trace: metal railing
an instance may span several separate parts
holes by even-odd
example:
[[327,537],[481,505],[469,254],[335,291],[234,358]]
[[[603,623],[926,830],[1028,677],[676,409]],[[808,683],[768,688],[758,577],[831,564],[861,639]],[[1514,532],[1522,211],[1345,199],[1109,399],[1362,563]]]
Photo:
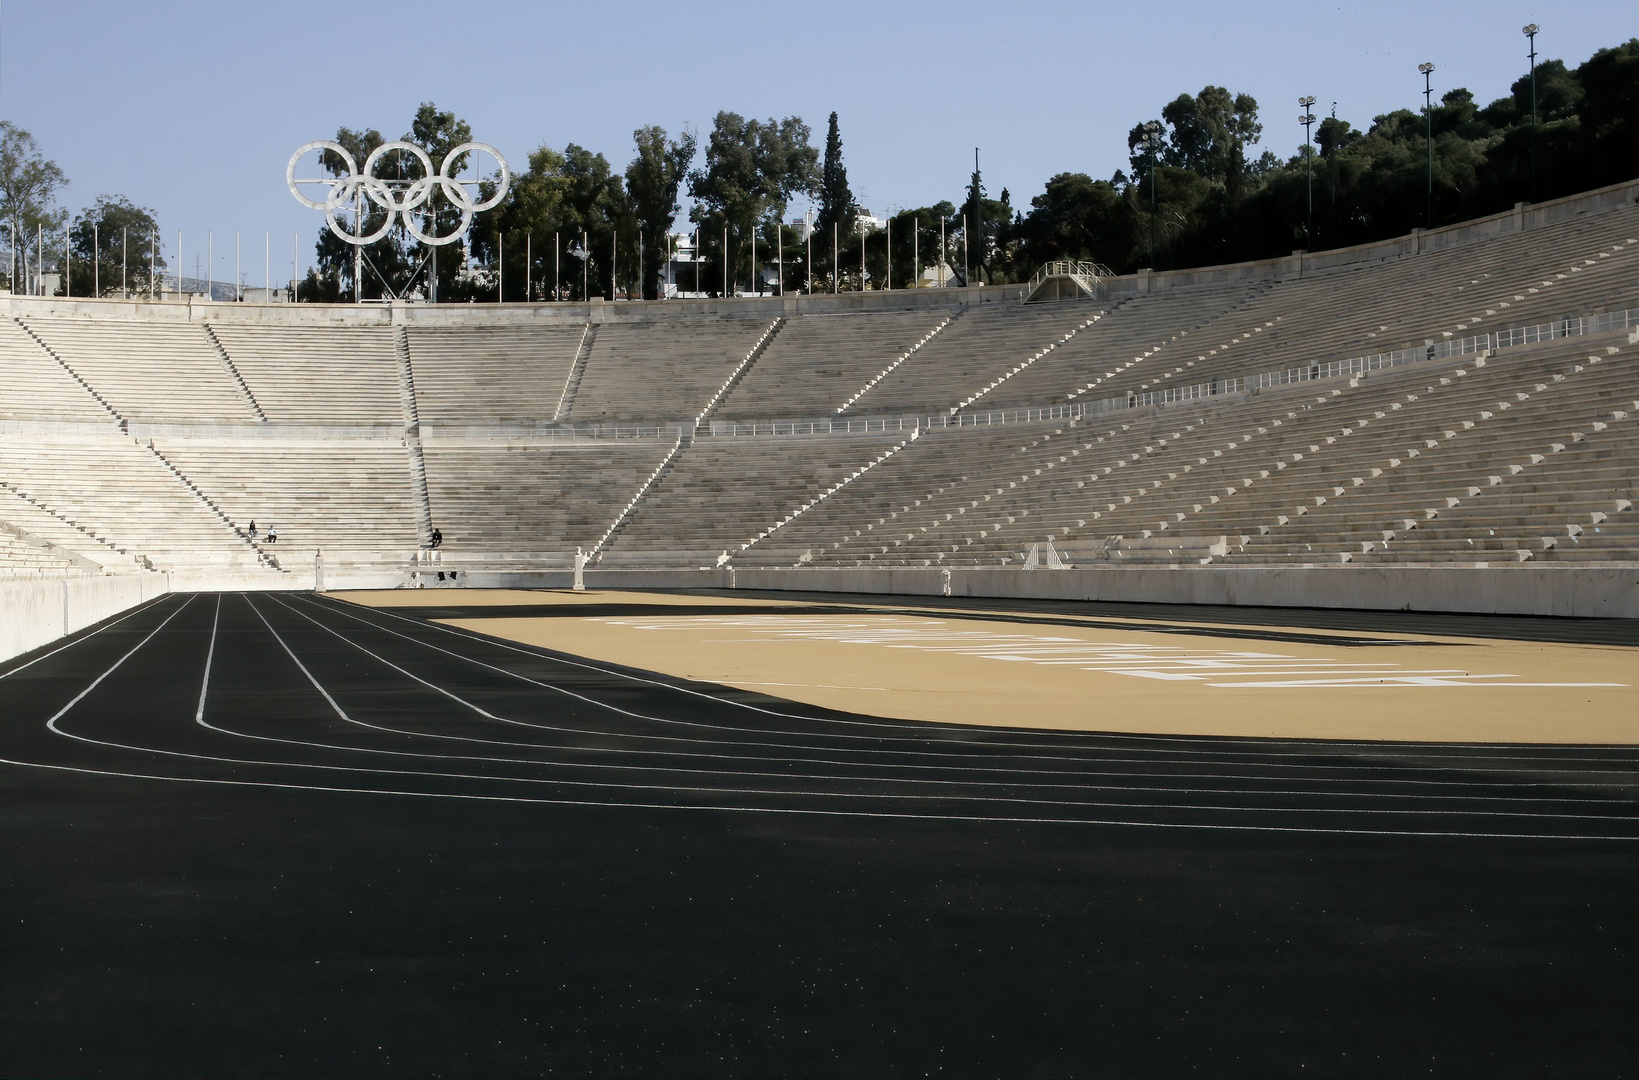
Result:
[[1091,294],[1096,296],[1103,280],[1115,276],[1109,267],[1093,262],[1074,260],[1054,260],[1042,265],[1026,284],[1024,295],[1027,299],[1043,282],[1052,277],[1067,276],[1073,279]]
[[1359,375],[1378,370],[1566,338],[1639,327],[1639,309],[1628,309],[1460,338],[1450,338],[1418,347],[1153,391],[1079,403],[943,415],[861,418],[844,421],[800,420],[713,422],[711,432],[713,436],[860,434],[1071,420],[1128,409],[1158,407],[1181,402],[1244,395],[1260,389]]

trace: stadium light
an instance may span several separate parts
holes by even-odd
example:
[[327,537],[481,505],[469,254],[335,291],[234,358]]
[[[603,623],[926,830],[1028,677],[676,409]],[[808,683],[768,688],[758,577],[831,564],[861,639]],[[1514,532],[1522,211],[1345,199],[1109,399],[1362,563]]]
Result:
[[1432,62],[1426,62],[1418,66],[1418,71],[1425,75],[1425,114],[1427,121],[1427,182],[1426,227],[1431,228],[1433,224],[1432,211],[1432,174],[1433,154],[1432,131],[1431,76],[1436,67]]
[[1157,167],[1157,153],[1161,145],[1160,133],[1163,127],[1159,122],[1151,120],[1142,126],[1143,135],[1140,144],[1147,150],[1150,160],[1152,207],[1149,224],[1149,261],[1152,269],[1155,264],[1155,221],[1157,213],[1156,177]]
[[1540,28],[1537,24],[1531,23],[1522,28],[1522,33],[1529,39],[1529,51],[1531,94],[1531,192],[1533,203],[1537,196],[1537,110],[1536,71],[1534,39]]
[[1306,166],[1307,209],[1305,239],[1306,245],[1312,251],[1312,220],[1313,204],[1312,181],[1312,155],[1311,130],[1316,118],[1311,111],[1316,99],[1312,94],[1300,97],[1298,103],[1305,108],[1299,122],[1305,127],[1306,137],[1305,156]]

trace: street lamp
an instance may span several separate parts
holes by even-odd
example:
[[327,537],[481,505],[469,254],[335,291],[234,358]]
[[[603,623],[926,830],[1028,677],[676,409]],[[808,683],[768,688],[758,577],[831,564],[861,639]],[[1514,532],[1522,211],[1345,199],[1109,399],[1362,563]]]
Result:
[[1304,113],[1300,118],[1300,123],[1305,127],[1306,135],[1305,157],[1306,165],[1307,209],[1305,238],[1306,246],[1312,250],[1312,215],[1313,207],[1312,184],[1312,163],[1311,128],[1316,119],[1311,110],[1317,99],[1312,95],[1307,95],[1299,98],[1299,104],[1304,107]]
[[1427,120],[1427,153],[1428,157],[1427,172],[1426,221],[1427,227],[1432,228],[1432,166],[1433,162],[1432,133],[1431,76],[1436,66],[1431,62],[1426,62],[1418,66],[1418,71],[1425,75],[1425,113]]
[[1536,72],[1534,38],[1539,31],[1539,25],[1532,23],[1522,28],[1522,33],[1529,39],[1529,52],[1531,87],[1531,194],[1534,202],[1537,196],[1537,113]]
[[1143,135],[1141,144],[1149,153],[1152,203],[1149,227],[1149,261],[1152,268],[1155,264],[1154,248],[1155,242],[1155,221],[1157,210],[1156,181],[1156,155],[1161,145],[1160,132],[1162,128],[1161,123],[1151,120],[1142,126]]

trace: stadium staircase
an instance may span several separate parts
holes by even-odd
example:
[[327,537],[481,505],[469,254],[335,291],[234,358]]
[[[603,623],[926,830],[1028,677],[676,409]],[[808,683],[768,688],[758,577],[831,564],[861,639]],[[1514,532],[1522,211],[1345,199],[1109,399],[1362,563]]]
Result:
[[694,419],[691,432],[697,435],[708,426],[712,416],[734,388],[746,375],[773,342],[787,321],[783,316],[774,318],[726,380],[718,387]]
[[1124,299],[1107,310],[1098,312],[1058,339],[1011,368],[948,410],[953,415],[960,412],[1051,353],[1069,342],[1082,331],[1093,326],[1122,306]]
[[401,325],[395,328],[394,341],[400,393],[403,409],[403,434],[416,510],[416,526],[422,546],[430,545],[434,527],[427,482],[425,461],[420,435],[420,425],[416,399],[413,369],[407,329]]
[[552,419],[556,422],[564,420],[570,413],[589,357],[595,344],[598,332],[597,324],[588,322],[583,330],[579,346]]
[[863,385],[859,390],[845,400],[834,410],[839,414],[847,411],[878,384],[964,315],[967,311],[967,307],[961,307],[951,313],[932,329]]
[[282,570],[276,558],[256,542],[250,539],[247,533],[239,528],[217,504],[175,466],[167,457],[151,444],[145,444],[135,439],[137,445],[151,454],[164,469],[193,496],[194,500],[216,518],[235,538],[253,551],[259,564],[269,570],[278,571]]
[[82,388],[105,409],[107,413],[123,426],[127,421],[111,404],[61,357],[21,318],[13,319],[35,343],[49,356]]
[[266,422],[267,418],[253,394],[212,329],[208,324],[202,324],[203,332],[220,359],[223,366],[246,405],[260,422]]
[[609,526],[587,553],[587,565],[593,565],[601,561],[610,544],[615,541],[642,501],[674,468],[693,440],[692,429],[680,432],[675,443],[654,471],[645,479],[631,499],[622,506]]

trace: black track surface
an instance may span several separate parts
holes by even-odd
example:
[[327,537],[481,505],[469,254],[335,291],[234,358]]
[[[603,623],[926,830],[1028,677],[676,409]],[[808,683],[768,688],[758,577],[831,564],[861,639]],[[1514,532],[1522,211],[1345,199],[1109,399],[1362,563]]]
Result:
[[307,595],[170,596],[0,669],[0,1075],[45,1077],[706,1076],[1639,1076],[1639,751],[1630,748],[1426,746],[1042,733],[882,721],[575,659]]

